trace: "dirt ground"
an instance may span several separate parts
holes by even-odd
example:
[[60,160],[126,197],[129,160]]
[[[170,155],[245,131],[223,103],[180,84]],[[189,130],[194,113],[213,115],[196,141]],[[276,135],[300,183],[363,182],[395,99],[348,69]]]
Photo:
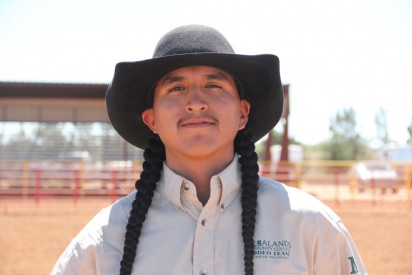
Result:
[[[75,204],[71,199],[62,199],[58,200],[46,199],[37,204],[31,199],[6,200],[0,197],[0,274],[8,275],[33,274],[49,274],[56,260],[72,238],[99,209],[111,203],[110,199],[81,199]],[[408,202],[402,202],[396,201],[371,203],[366,201],[346,202],[326,201],[342,218],[354,239],[370,275],[406,275],[412,274],[412,263],[410,249],[412,242],[412,204]]]

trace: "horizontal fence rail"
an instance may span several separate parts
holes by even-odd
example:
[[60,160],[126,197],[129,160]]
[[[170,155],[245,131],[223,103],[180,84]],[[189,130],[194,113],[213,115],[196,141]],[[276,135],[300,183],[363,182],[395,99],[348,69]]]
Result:
[[43,197],[54,196],[72,196],[76,201],[79,197],[86,196],[110,196],[114,198],[128,194],[134,189],[134,183],[140,174],[141,163],[134,163],[130,161],[88,162],[51,162],[43,161],[39,162],[25,161],[2,161],[0,164],[0,195],[26,196],[33,196],[37,200]]
[[[133,191],[135,181],[139,178],[141,170],[141,162],[123,161],[101,161],[97,162],[87,161],[0,161],[0,196],[14,196],[33,197],[37,202],[46,197],[67,196],[72,196],[74,201],[87,196],[109,196],[114,200]],[[412,163],[391,163],[391,167],[396,173],[395,177],[384,180],[373,177],[369,179],[360,179],[353,169],[356,162],[344,161],[310,161],[297,163],[287,162],[260,162],[260,175],[275,179],[288,185],[296,187],[313,194],[322,199],[330,199],[338,201],[345,199],[368,199],[375,203],[377,200],[397,194],[396,199],[411,201]]]

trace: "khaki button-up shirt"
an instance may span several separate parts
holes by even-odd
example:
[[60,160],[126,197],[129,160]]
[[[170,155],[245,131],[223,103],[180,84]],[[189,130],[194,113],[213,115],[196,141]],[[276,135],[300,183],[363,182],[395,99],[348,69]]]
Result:
[[[140,236],[132,274],[182,274],[211,275],[244,274],[244,253],[242,235],[240,185],[241,175],[237,155],[231,164],[223,171],[211,179],[210,198],[205,207],[198,201],[194,184],[173,172],[165,165]],[[352,239],[338,216],[330,209],[315,198],[299,190],[289,187],[270,179],[260,177],[259,184],[256,228],[254,238],[254,274],[316,274],[320,275],[359,274],[366,274],[361,260]],[[118,274],[123,253],[123,244],[130,210],[135,192],[98,213],[73,240],[55,265],[52,274]]]

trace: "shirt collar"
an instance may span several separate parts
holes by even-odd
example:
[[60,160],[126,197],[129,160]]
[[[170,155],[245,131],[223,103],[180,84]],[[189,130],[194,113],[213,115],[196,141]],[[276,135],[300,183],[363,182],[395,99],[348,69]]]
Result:
[[[238,163],[238,156],[236,153],[231,163],[222,171],[216,175],[212,177],[211,181],[218,180],[221,182],[221,187],[222,189],[220,203],[222,213],[226,207],[231,203],[238,193],[241,183],[241,174],[240,167]],[[162,172],[161,177],[157,185],[157,190],[167,199],[174,205],[178,207],[178,208],[182,208],[181,201],[181,191],[185,183],[187,184],[189,181],[177,174],[173,171],[164,163]]]

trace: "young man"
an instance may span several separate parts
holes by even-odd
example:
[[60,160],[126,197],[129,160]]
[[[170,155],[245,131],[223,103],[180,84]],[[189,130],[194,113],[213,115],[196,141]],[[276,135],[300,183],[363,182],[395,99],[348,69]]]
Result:
[[254,142],[260,139],[276,125],[282,113],[283,97],[277,56],[271,55],[246,56],[235,54],[228,41],[216,30],[205,26],[191,25],[172,30],[159,41],[152,59],[131,63],[119,63],[116,67],[114,78],[106,97],[109,116],[113,125],[122,137],[135,146],[145,149],[143,171],[136,185],[137,191],[101,211],[74,239],[55,265],[52,274],[161,274],[338,274],[366,274],[365,270],[352,239],[337,215],[319,201],[305,193],[270,179],[259,177]]

